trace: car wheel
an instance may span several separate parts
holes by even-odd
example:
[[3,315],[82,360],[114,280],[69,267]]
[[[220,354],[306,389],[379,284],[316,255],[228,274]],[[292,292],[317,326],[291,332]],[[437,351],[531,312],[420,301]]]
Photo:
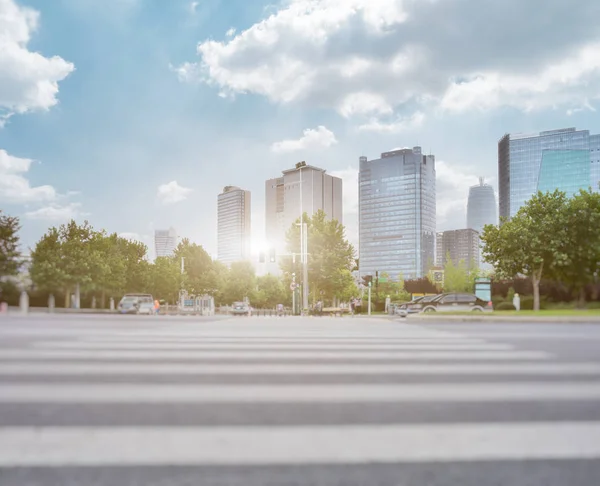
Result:
[[478,312],[478,313],[482,312],[482,309],[480,308],[474,308],[473,307],[472,312]]
[[437,311],[434,308],[430,307],[429,307],[423,310],[424,313],[432,313]]

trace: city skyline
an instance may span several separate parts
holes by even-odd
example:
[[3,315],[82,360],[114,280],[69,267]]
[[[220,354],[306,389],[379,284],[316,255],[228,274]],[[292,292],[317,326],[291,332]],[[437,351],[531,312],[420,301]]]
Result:
[[[273,5],[268,2],[199,2],[193,10],[187,0],[164,2],[106,0],[108,4],[86,1],[5,0],[1,3],[0,28],[8,34],[0,51],[0,64],[6,68],[0,89],[5,95],[0,102],[0,208],[21,218],[23,247],[32,247],[48,228],[72,218],[142,241],[152,248],[154,229],[172,226],[216,256],[216,239],[206,228],[216,228],[218,190],[229,184],[239,184],[253,192],[253,236],[264,237],[264,180],[303,159],[342,178],[345,187],[343,220],[350,236],[358,234],[358,190],[351,190],[357,183],[359,154],[376,154],[406,145],[437,153],[437,230],[464,227],[468,189],[482,175],[497,192],[497,141],[503,135],[578,126],[600,134],[600,120],[595,112],[600,96],[594,53],[600,36],[595,29],[594,1],[582,1],[569,15],[558,36],[548,30],[544,18],[564,17],[563,7],[538,0],[528,3],[517,20],[510,5],[499,3],[484,34],[473,29],[469,17],[484,19],[489,13],[481,2],[402,3],[390,0],[380,3],[317,2],[304,9],[302,0]],[[450,22],[464,35],[456,36],[443,29],[428,32],[419,25]],[[325,22],[340,8],[339,22]],[[274,51],[264,39],[280,39]],[[322,32],[322,43],[314,43],[313,32]],[[361,38],[361,43],[338,41]]]

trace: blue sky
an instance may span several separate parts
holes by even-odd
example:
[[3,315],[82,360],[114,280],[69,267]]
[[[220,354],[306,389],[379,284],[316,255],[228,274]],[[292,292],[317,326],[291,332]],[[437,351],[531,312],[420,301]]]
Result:
[[373,158],[392,148],[418,145],[437,156],[438,230],[464,227],[467,190],[481,174],[496,186],[497,140],[506,132],[534,131],[573,126],[600,133],[600,118],[596,112],[600,102],[600,32],[597,27],[598,1],[581,0],[577,9],[556,0],[506,1],[456,0],[289,0],[279,3],[243,0],[0,0],[0,67],[0,208],[22,218],[24,243],[32,246],[48,227],[73,218],[89,220],[95,227],[133,236],[151,245],[153,229],[170,226],[216,253],[216,197],[225,185],[237,185],[252,191],[253,229],[257,239],[264,237],[264,182],[301,159],[344,178],[345,221],[351,241],[357,240],[356,173],[361,154]]

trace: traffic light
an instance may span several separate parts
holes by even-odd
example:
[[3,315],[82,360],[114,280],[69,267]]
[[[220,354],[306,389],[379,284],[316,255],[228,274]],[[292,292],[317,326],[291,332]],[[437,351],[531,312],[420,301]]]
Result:
[[376,274],[375,283],[376,288],[378,288],[379,280],[379,274],[378,270],[376,270]]
[[371,282],[372,284],[373,277],[370,275],[366,275],[364,276],[363,277],[363,281],[365,286],[370,286]]
[[259,263],[265,263],[265,254],[264,252],[260,252],[259,255]]
[[271,263],[275,263],[276,261],[276,250],[273,248],[271,248],[269,254],[269,258]]

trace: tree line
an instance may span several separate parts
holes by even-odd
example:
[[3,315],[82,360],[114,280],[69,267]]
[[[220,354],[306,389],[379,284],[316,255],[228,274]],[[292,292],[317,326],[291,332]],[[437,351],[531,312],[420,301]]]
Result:
[[[95,229],[86,221],[80,224],[72,220],[68,223],[48,229],[31,251],[28,266],[32,292],[60,297],[64,306],[69,308],[71,297],[77,286],[85,301],[95,298],[100,307],[106,307],[110,298],[117,300],[126,293],[150,293],[156,298],[172,303],[176,303],[183,288],[189,295],[212,295],[217,305],[248,299],[255,308],[273,308],[278,304],[291,305],[292,295],[289,286],[295,271],[299,282],[302,274],[298,259],[295,265],[291,258],[279,257],[283,273],[281,278],[273,275],[257,276],[251,262],[245,261],[235,262],[228,267],[211,257],[202,246],[184,238],[174,250],[173,256],[156,258],[152,263],[148,257],[148,248],[143,243],[126,239],[117,234]],[[332,301],[336,299],[346,299],[358,293],[351,271],[354,264],[354,249],[345,238],[344,228],[338,221],[328,221],[321,211],[310,218],[304,215],[309,227],[308,236],[310,249],[309,283],[311,291],[311,301]],[[0,214],[0,277],[17,276],[23,262],[19,250],[19,219]],[[288,253],[299,253],[299,234],[294,233],[298,228],[293,224],[288,235]]]
[[484,245],[483,254],[486,261],[495,267],[495,277],[511,279],[520,276],[525,276],[531,280],[533,290],[534,310],[540,310],[540,284],[543,279],[558,281],[570,288],[578,297],[580,306],[584,306],[587,286],[598,282],[600,271],[600,193],[581,190],[571,198],[564,192],[556,190],[552,192],[539,192],[517,211],[516,215],[509,219],[502,218],[499,226],[486,225],[481,238]]

